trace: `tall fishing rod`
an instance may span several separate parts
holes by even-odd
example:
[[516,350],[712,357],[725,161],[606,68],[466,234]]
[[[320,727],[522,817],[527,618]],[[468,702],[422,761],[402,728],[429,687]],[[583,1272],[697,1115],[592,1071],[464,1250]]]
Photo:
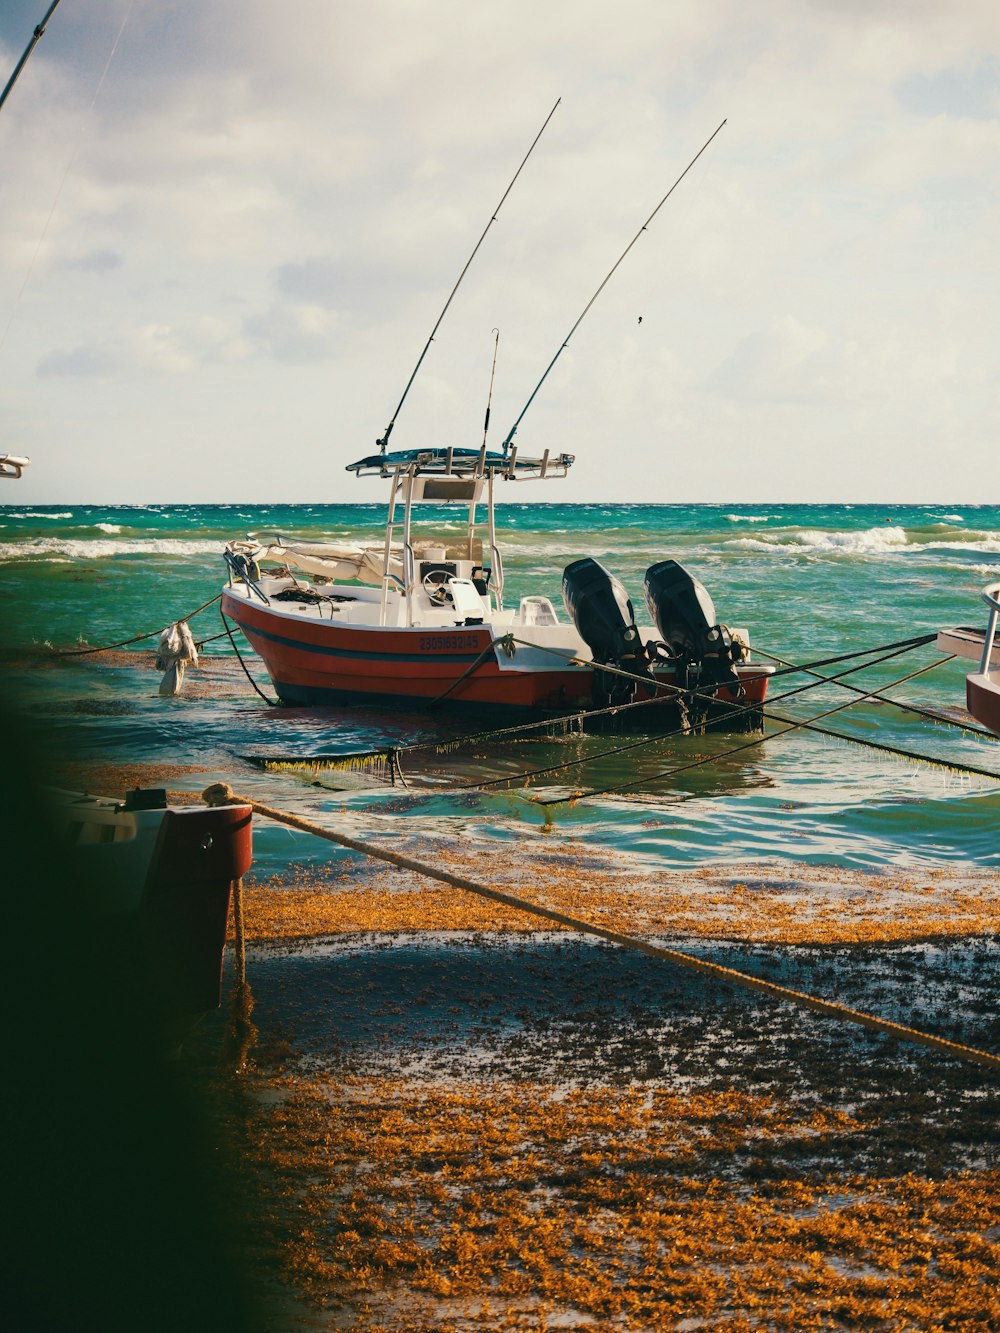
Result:
[[495,343],[491,372],[490,383],[484,423],[483,448],[485,451],[490,420],[491,405],[495,376],[495,372],[498,349],[499,335],[499,329],[494,329]]
[[568,345],[571,338],[621,263],[677,187],[692,168],[727,122],[724,119],[668,190],[609,272],[570,330],[546,369],[503,443],[503,454],[507,453],[519,424],[528,410],[559,357]]
[[499,211],[508,196],[560,103],[561,97],[556,101],[493,212],[490,219],[459,276],[434,326],[403,392],[402,396],[382,437],[376,441],[380,451],[384,455],[392,431],[399,413],[432,342],[463,279],[491,227],[496,220]]
[[41,21],[35,28],[31,39],[15,68],[0,96],[0,109],[5,102],[35,47],[44,34],[48,22],[61,0],[53,0]]

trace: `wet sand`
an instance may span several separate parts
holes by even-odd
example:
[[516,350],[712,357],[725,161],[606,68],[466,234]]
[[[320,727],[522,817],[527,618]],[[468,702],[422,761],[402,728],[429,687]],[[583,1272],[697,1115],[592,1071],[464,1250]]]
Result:
[[[242,1243],[261,1280],[261,1310],[273,1329],[487,1330],[492,1328],[890,1330],[1000,1327],[1000,1137],[996,1074],[565,930],[539,929],[537,918],[366,859],[340,853],[328,863],[294,865],[277,877],[249,876],[245,889],[256,1042],[245,1074],[224,1070],[225,1011],[210,1017],[188,1043],[179,1078],[209,1092],[259,1204]],[[392,849],[616,930],[640,936],[975,1047],[1000,1052],[998,876],[971,868],[867,874],[788,861],[667,872],[534,829],[515,844],[397,835]],[[90,761],[62,780],[104,792],[163,785],[187,800],[219,775],[197,765]],[[211,687],[242,688],[229,663]],[[230,782],[254,775],[236,763]]]
[[[358,864],[323,884],[312,867],[282,883],[248,884],[249,967],[259,1039],[238,1114],[271,1232],[269,1264],[315,1311],[316,1327],[403,1330],[518,1328],[739,1329],[992,1327],[999,1320],[1000,1152],[996,1074],[565,931],[540,930],[524,915],[406,875]],[[650,884],[620,884],[613,858],[548,848],[518,865],[523,891],[623,922],[648,938],[968,1044],[1000,1051],[1000,960],[989,876],[859,876],[787,865],[660,878],[661,900],[649,903]],[[202,1030],[191,1062],[206,1069],[222,1026],[222,1017]],[[664,929],[664,921],[682,896],[691,930]],[[745,904],[819,903],[814,913]]]

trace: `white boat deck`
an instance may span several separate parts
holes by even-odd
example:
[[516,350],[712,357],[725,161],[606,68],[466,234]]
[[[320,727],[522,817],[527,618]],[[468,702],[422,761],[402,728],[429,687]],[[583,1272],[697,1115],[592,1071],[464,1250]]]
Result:
[[[943,653],[981,662],[984,649],[985,630],[969,627],[957,627],[939,631],[937,637],[937,648]],[[1000,642],[994,642],[990,656],[989,667],[1000,667]]]

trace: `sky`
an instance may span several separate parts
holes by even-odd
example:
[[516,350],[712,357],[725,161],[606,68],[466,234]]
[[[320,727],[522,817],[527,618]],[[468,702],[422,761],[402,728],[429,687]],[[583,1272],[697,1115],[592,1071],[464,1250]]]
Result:
[[[499,333],[488,445],[498,448],[590,299],[633,238],[639,238],[572,336],[516,432],[519,452],[575,454],[570,478],[505,487],[507,501],[996,503],[1000,466],[1000,7],[992,0],[616,0],[503,0],[62,0],[0,115],[0,450],[33,459],[21,482],[3,482],[3,504],[383,501],[382,486],[345,474],[346,465],[374,451],[454,284],[553,103],[562,101],[470,265],[394,424],[391,447],[481,446],[497,329]],[[0,10],[0,83],[8,78],[48,0],[3,0]],[[723,119],[724,127],[643,233],[642,224]]]

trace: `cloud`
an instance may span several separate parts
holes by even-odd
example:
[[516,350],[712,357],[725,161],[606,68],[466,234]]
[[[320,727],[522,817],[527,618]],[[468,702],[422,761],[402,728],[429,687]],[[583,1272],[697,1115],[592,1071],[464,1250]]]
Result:
[[825,330],[807,327],[791,315],[787,314],[775,320],[766,328],[755,330],[742,339],[708,380],[708,388],[735,400],[748,399],[763,401],[797,402],[826,399],[830,392],[822,351],[830,344],[830,334]]
[[135,345],[136,364],[146,369],[172,375],[188,375],[196,369],[197,360],[182,336],[169,325],[161,324],[149,324],[139,329]]
[[66,269],[86,273],[103,274],[113,272],[121,268],[123,261],[122,254],[106,249],[92,251],[86,254],[59,260],[57,266]]
[[[929,0],[772,1],[767,4],[575,0],[471,6],[458,0],[218,1],[109,4],[60,7],[0,120],[0,332],[4,379],[20,383],[22,419],[66,418],[84,379],[115,373],[117,397],[168,426],[183,411],[176,380],[184,376],[201,489],[227,493],[226,448],[274,430],[275,403],[301,414],[301,438],[336,426],[344,455],[383,427],[455,282],[556,95],[564,101],[490,229],[415,379],[394,439],[469,441],[480,431],[496,327],[501,333],[492,419],[507,428],[623,246],[724,115],[729,124],[636,244],[577,332],[518,433],[525,447],[566,447],[581,460],[559,499],[639,486],[652,498],[671,443],[669,498],[705,493],[706,474],[691,461],[701,448],[720,458],[754,433],[768,444],[771,477],[795,463],[803,431],[835,441],[845,476],[865,461],[870,420],[887,447],[926,459],[932,429],[961,427],[970,467],[993,459],[1000,281],[993,258],[1000,199],[990,168],[1000,150],[1000,8],[970,0],[960,15]],[[120,467],[127,423],[95,400],[88,445],[125,497],[146,487],[140,468]],[[38,19],[30,0],[0,6],[0,45],[14,58]],[[635,470],[606,468],[608,441],[628,440]],[[709,479],[728,496],[743,474],[720,468]],[[837,487],[840,480],[801,473],[803,485]]]
[[927,116],[950,116],[983,120],[995,120],[1000,112],[1000,60],[994,55],[980,58],[962,67],[942,68],[931,74],[920,72],[911,74],[901,80],[894,90],[902,108]]
[[270,308],[250,316],[244,323],[244,332],[247,339],[260,356],[271,357],[284,364],[301,365],[323,360],[332,350],[338,325],[337,318],[320,304],[301,302],[274,303]]
[[63,378],[68,377],[102,377],[108,375],[114,369],[115,361],[114,357],[103,349],[86,346],[81,346],[76,348],[52,351],[38,362],[36,373],[41,377]]

